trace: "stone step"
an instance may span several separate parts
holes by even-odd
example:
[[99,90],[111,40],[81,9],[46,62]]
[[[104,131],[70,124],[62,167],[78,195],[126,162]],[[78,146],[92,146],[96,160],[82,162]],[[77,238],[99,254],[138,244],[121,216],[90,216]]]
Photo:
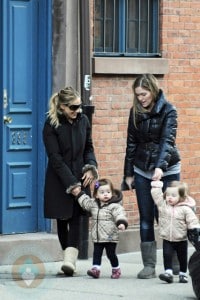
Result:
[[[13,264],[21,257],[27,255],[32,255],[33,257],[37,257],[44,262],[57,261],[62,261],[63,255],[56,233],[29,233],[25,234],[3,235],[0,236],[0,265],[8,265]],[[130,229],[120,233],[120,239],[119,243],[117,247],[117,253],[122,254],[120,253],[134,252],[140,250],[140,245],[139,228],[138,227]],[[86,259],[92,256],[93,246],[91,240],[87,241],[82,244],[85,249],[80,249],[79,259]],[[158,249],[161,245],[158,238]]]

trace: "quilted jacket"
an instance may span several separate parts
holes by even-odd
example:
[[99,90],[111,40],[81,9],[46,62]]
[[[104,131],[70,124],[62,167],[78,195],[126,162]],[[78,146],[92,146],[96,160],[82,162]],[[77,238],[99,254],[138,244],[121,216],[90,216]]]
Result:
[[122,194],[120,190],[115,190],[116,195],[112,197],[110,201],[101,205],[97,199],[91,198],[84,193],[78,197],[78,201],[82,208],[91,213],[91,237],[93,242],[119,242],[119,231],[117,227],[120,224],[124,224],[127,229],[128,223],[125,211],[121,203],[122,198]]
[[178,202],[175,206],[170,205],[164,200],[163,195],[162,188],[152,188],[151,193],[155,203],[157,205],[159,212],[159,225],[160,237],[166,240],[176,242],[184,240],[187,240],[187,230],[200,227],[198,218],[195,214],[194,210],[195,200],[189,196],[188,196],[184,202]]
[[127,133],[127,143],[124,167],[124,173],[125,177],[134,175],[134,171],[133,167],[134,165],[144,171],[151,171],[158,167],[165,171],[171,166],[176,164],[181,159],[175,143],[177,128],[177,111],[175,107],[166,100],[162,91],[160,90],[159,96],[151,112],[147,113],[141,113],[137,115],[136,126],[134,124],[134,118],[133,109],[130,110]]

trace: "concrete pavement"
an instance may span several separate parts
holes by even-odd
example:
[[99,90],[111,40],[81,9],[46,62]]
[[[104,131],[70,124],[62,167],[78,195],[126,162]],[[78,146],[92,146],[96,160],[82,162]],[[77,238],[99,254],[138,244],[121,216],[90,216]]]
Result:
[[[19,257],[19,253],[12,253],[13,261],[13,265],[4,265],[0,267],[0,299],[5,300],[22,300],[26,299],[43,300],[115,300],[119,299],[128,300],[191,300],[196,299],[194,295],[190,277],[189,278],[189,283],[185,284],[178,283],[178,276],[175,276],[174,283],[170,285],[159,280],[159,278],[145,280],[137,279],[137,274],[141,269],[141,256],[140,252],[135,252],[118,255],[122,273],[121,279],[115,280],[110,278],[111,272],[111,267],[106,257],[104,255],[102,262],[101,277],[98,279],[89,278],[86,274],[87,270],[92,266],[92,258],[85,260],[78,260],[77,265],[77,272],[74,277],[57,276],[57,272],[60,268],[62,262],[47,262],[43,263],[42,251],[33,250],[28,257],[26,248],[26,252]],[[162,250],[158,250],[158,261],[156,269],[157,274],[163,272],[162,255]],[[194,249],[190,246],[189,251],[189,255],[193,254]]]

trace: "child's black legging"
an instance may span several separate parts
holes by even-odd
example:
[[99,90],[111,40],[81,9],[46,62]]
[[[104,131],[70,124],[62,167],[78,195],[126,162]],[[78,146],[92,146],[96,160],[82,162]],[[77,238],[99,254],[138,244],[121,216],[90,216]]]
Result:
[[188,251],[188,244],[187,240],[182,241],[178,242],[172,242],[165,240],[163,240],[163,252],[164,266],[165,270],[168,269],[173,269],[172,266],[172,259],[174,251],[176,251],[178,259],[180,266],[180,272],[182,272],[186,273],[187,269]]
[[116,249],[117,243],[111,242],[104,242],[102,243],[94,243],[93,260],[93,265],[97,265],[100,266],[101,264],[102,256],[104,248],[105,248],[107,257],[110,261],[111,265],[113,268],[118,267],[119,264],[117,255],[116,254]]

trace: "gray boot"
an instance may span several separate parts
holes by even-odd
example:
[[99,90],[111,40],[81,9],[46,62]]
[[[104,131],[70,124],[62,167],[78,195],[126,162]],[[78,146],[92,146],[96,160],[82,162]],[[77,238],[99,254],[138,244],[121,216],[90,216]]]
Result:
[[137,277],[140,279],[146,279],[155,278],[156,276],[155,270],[157,249],[156,248],[156,241],[151,241],[153,242],[142,242],[140,246],[141,246],[141,251],[144,268],[138,273]]
[[72,247],[69,247],[64,250],[64,261],[62,266],[61,269],[67,277],[68,276],[73,276],[73,274],[75,270],[76,266],[76,262],[78,255],[78,250],[76,248]]

